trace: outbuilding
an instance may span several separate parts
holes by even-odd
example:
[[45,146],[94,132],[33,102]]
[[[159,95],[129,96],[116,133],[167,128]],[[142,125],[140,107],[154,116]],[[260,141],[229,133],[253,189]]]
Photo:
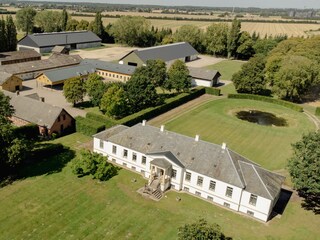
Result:
[[8,91],[13,92],[17,91],[22,90],[22,79],[9,73],[4,72],[0,72],[0,89]]
[[140,67],[146,65],[147,60],[153,60],[160,59],[164,61],[169,66],[175,61],[179,59],[184,62],[189,62],[197,59],[199,54],[189,43],[185,42],[176,43],[158,46],[141,49],[137,49],[130,52],[119,60],[119,63],[122,64]]
[[221,75],[218,71],[214,70],[209,70],[201,68],[199,68],[189,67],[189,75],[191,76],[192,82],[192,86],[198,86],[211,87],[216,86],[220,83],[219,82]]
[[18,50],[32,49],[40,53],[48,53],[52,51],[56,46],[63,46],[70,50],[75,49],[79,49],[96,47],[101,46],[101,40],[96,34],[91,31],[71,31],[69,32],[60,32],[42,33],[38,33],[30,34],[26,36],[19,41],[17,46]]

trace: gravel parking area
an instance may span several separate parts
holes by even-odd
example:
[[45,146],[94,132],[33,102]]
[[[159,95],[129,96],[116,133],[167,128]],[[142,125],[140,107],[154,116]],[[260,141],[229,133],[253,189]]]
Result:
[[188,62],[186,65],[190,67],[195,67],[200,68],[215,64],[222,61],[227,60],[223,58],[217,58],[212,56],[204,55],[199,55],[199,59],[196,60],[191,62]]

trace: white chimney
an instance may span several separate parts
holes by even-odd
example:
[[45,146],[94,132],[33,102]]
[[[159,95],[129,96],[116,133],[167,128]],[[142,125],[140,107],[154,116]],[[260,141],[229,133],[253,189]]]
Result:
[[200,138],[200,136],[198,135],[195,136],[195,141],[198,142]]
[[161,132],[165,132],[164,131],[165,126],[163,125],[161,125],[160,130]]
[[146,120],[143,120],[142,122],[142,126],[145,126],[146,124]]
[[227,144],[226,143],[222,143],[222,148],[224,151],[227,147]]

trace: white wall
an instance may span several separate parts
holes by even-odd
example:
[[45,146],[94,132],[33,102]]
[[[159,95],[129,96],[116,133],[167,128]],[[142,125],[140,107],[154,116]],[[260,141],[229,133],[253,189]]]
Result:
[[27,46],[21,45],[18,44],[17,47],[18,52],[19,51],[25,49],[30,49],[34,50],[39,53],[40,53],[40,49],[39,48]]
[[212,87],[212,81],[208,81],[195,78],[192,78],[191,83],[192,86],[201,86],[208,87]]

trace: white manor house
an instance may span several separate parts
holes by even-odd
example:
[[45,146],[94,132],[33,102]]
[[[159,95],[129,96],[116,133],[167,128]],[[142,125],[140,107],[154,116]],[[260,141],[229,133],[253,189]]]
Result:
[[218,145],[200,140],[198,135],[194,138],[189,137],[165,130],[163,125],[160,129],[149,125],[144,122],[131,127],[119,125],[94,135],[94,152],[108,156],[108,160],[139,173],[148,180],[148,185],[156,194],[155,196],[161,197],[163,192],[170,189],[187,192],[214,203],[263,221],[267,221],[279,197],[284,177],[269,171],[227,148],[226,144]]

